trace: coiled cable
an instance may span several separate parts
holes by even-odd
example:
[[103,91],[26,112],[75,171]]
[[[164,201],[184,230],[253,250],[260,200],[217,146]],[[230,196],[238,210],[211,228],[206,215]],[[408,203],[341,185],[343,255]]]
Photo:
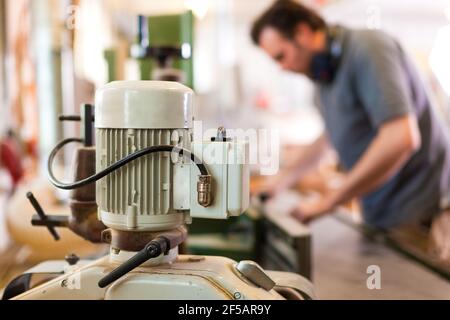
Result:
[[105,168],[101,171],[93,175],[78,181],[71,183],[65,183],[60,181],[54,176],[53,169],[53,165],[54,159],[59,150],[67,144],[74,142],[83,143],[83,140],[79,138],[67,138],[58,143],[50,153],[47,164],[49,179],[52,184],[58,188],[66,190],[70,190],[82,187],[98,180],[104,177],[110,173],[122,167],[130,162],[148,154],[160,152],[177,152],[180,156],[188,157],[196,164],[202,176],[203,175],[209,175],[208,171],[206,167],[199,158],[189,151],[183,148],[171,145],[161,145],[148,147],[130,154]]

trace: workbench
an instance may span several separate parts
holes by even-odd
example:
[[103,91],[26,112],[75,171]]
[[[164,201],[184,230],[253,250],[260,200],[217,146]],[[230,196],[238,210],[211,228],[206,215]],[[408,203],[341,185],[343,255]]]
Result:
[[[350,224],[337,216],[328,216],[312,222],[309,226],[312,237],[313,273],[313,280],[318,299],[450,299],[450,281],[441,276],[415,261],[379,241],[372,239]],[[368,289],[366,283],[369,276],[366,269],[372,265],[380,266],[381,275],[381,289]]]

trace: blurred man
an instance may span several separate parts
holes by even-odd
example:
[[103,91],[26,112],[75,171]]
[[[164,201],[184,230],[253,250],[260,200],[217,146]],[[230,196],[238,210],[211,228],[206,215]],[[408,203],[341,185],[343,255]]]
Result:
[[450,142],[443,128],[433,112],[430,100],[415,68],[397,41],[381,31],[369,30],[355,30],[340,26],[330,26],[314,11],[294,1],[278,1],[254,22],[251,34],[254,43],[259,46],[285,70],[307,75],[316,85],[319,108],[327,130],[299,159],[296,168],[274,186],[268,188],[268,192],[273,194],[293,185],[320,157],[330,143],[337,151],[342,165],[347,171],[340,186],[325,193],[320,199],[311,202],[299,203],[293,215],[301,221],[306,222],[330,212],[337,206],[355,197],[361,198],[364,219],[367,224],[383,229],[414,223],[430,224],[433,218],[433,233],[443,258],[450,259],[450,216],[449,212],[450,184]]

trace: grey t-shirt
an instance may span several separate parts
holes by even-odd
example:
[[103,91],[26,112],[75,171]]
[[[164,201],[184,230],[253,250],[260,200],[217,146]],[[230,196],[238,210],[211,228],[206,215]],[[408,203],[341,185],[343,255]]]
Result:
[[339,156],[343,167],[349,170],[355,165],[376,135],[379,127],[388,120],[409,113],[414,113],[417,117],[421,135],[421,147],[402,168],[399,172],[377,190],[363,197],[362,204],[365,223],[381,228],[389,228],[413,220],[426,220],[438,212],[441,198],[449,191],[450,177],[450,142],[444,128],[437,118],[423,84],[416,69],[396,40],[383,32],[372,30],[354,30],[341,27],[342,57],[334,81],[329,84],[317,84],[319,108],[323,116],[329,137]]

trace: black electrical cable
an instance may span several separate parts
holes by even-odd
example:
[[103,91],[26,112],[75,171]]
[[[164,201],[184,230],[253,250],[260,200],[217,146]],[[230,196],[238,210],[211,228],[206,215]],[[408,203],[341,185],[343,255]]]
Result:
[[71,183],[64,183],[60,181],[54,176],[52,167],[54,159],[58,151],[65,145],[72,142],[78,142],[82,144],[83,140],[78,138],[69,138],[63,140],[56,145],[50,154],[47,163],[49,179],[52,184],[58,188],[68,190],[79,188],[96,181],[100,179],[130,162],[142,156],[157,152],[172,152],[174,151],[185,157],[189,157],[197,166],[202,175],[209,175],[208,171],[200,159],[188,150],[176,146],[168,145],[161,145],[148,147],[130,154],[99,172],[82,180]]

